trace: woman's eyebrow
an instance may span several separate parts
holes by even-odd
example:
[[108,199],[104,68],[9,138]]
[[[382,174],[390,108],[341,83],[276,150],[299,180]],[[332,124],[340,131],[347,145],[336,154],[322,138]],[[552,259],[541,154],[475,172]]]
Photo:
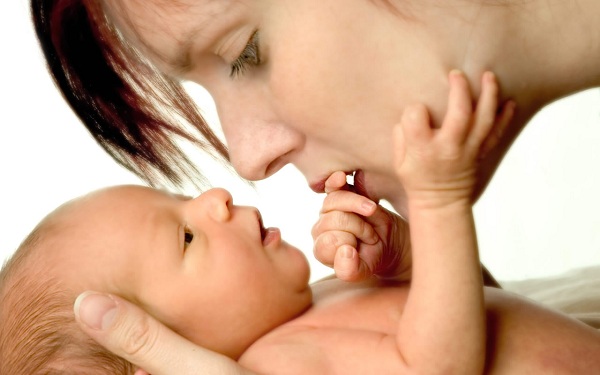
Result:
[[[222,17],[230,12],[232,7],[240,0],[211,0],[207,5],[206,12],[201,19],[197,19],[193,26],[186,30],[176,37],[175,45],[175,49],[170,56],[158,55],[173,74],[183,74],[188,72],[193,69],[194,63],[192,56],[196,50],[202,51],[211,48],[219,36],[226,30],[231,28],[234,21],[228,18],[223,21]],[[151,51],[154,53],[158,51]]]
[[189,72],[192,68],[192,63],[191,54],[195,39],[199,31],[197,28],[188,33],[177,43],[178,47],[172,57],[161,58],[167,66],[172,74],[183,74]]

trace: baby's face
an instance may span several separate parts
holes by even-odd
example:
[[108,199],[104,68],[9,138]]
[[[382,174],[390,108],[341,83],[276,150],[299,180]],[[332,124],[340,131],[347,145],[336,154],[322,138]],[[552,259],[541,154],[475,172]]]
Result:
[[212,349],[227,352],[232,343],[251,342],[269,330],[301,313],[311,304],[311,292],[308,286],[309,268],[305,257],[299,250],[282,241],[278,231],[274,229],[264,229],[257,208],[233,206],[231,194],[222,189],[213,189],[194,199],[169,194],[146,188],[129,186],[106,189],[80,199],[55,220],[65,221],[67,241],[53,256],[60,277],[78,292],[88,289],[117,293],[139,304],[159,319],[189,339]]

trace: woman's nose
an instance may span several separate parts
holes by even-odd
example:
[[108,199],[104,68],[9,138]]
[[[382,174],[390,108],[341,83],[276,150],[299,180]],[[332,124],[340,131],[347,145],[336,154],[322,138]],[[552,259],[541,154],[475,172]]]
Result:
[[264,179],[275,173],[287,164],[293,161],[294,153],[302,147],[303,141],[302,134],[281,120],[270,108],[269,102],[263,97],[259,96],[243,100],[223,101],[218,105],[220,121],[229,151],[230,161],[240,176],[246,179],[254,181]]
[[228,220],[231,216],[231,210],[233,206],[233,199],[231,195],[227,190],[220,188],[213,188],[203,193],[190,201],[191,209],[198,210],[207,214],[215,221],[224,222]]
[[283,126],[278,124],[252,124],[248,127],[242,123],[238,122],[239,126],[234,130],[232,136],[226,137],[229,150],[230,161],[240,176],[248,180],[255,181],[264,179],[272,175],[291,162],[298,143],[296,135],[291,131]]

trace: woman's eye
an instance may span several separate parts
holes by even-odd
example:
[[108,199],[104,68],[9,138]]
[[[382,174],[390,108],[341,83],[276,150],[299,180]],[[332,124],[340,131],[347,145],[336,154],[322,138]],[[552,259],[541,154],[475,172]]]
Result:
[[191,243],[194,237],[194,236],[190,229],[189,228],[185,228],[184,231],[184,249],[188,247]]
[[256,66],[260,65],[261,61],[259,50],[259,34],[256,30],[252,35],[241,54],[231,65],[231,70],[230,77],[234,78],[238,76],[243,75],[249,66]]

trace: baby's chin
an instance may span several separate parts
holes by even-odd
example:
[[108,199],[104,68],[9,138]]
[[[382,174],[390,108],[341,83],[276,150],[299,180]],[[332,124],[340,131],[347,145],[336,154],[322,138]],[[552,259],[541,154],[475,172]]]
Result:
[[287,264],[288,268],[285,272],[293,272],[297,277],[292,278],[291,282],[293,282],[293,290],[299,294],[304,294],[308,293],[309,304],[312,300],[312,293],[310,287],[310,264],[305,253],[296,247],[283,240],[281,242],[279,251],[285,251],[290,253],[286,255],[289,257]]

